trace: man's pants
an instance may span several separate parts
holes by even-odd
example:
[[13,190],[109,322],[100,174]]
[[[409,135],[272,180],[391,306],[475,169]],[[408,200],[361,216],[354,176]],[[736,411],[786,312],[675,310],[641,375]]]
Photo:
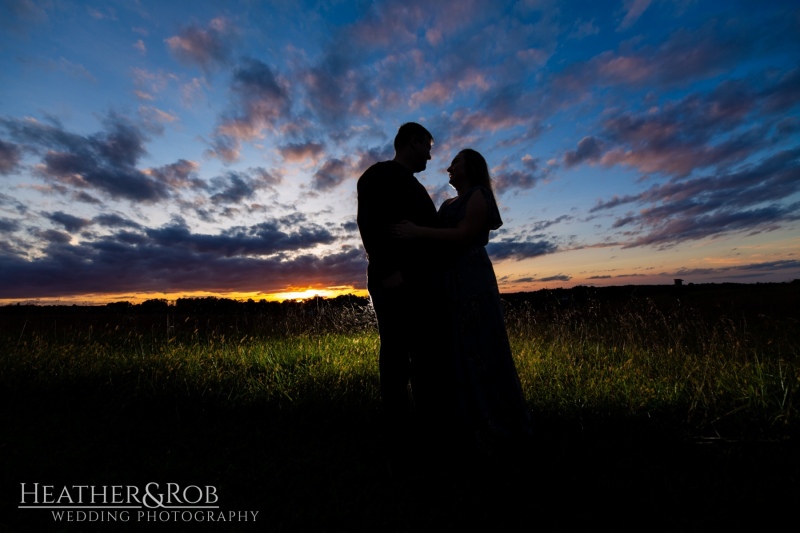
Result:
[[379,287],[380,281],[376,281],[368,287],[377,318],[380,337],[380,354],[379,363],[381,400],[387,423],[399,429],[409,422],[412,410],[412,401],[409,395],[408,387],[412,372],[411,361],[414,340],[419,333],[415,327],[415,317],[411,302],[410,292],[404,283],[395,288]]
[[[382,405],[388,429],[402,430],[409,424],[414,405],[423,419],[428,418],[441,409],[441,396],[447,389],[447,376],[443,376],[443,364],[446,347],[442,344],[441,331],[435,327],[443,320],[435,294],[405,283],[395,288],[387,288],[379,285],[379,281],[367,285],[377,317],[380,337],[380,356],[379,363]],[[414,400],[407,391],[410,381]]]

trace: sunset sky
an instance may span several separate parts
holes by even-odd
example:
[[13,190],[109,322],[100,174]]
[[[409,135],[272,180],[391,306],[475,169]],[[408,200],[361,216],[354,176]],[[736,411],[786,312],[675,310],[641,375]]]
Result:
[[0,302],[77,303],[208,295],[260,299],[364,291],[366,260],[355,222],[357,177],[372,163],[393,157],[392,140],[401,122],[419,121],[434,134],[433,158],[419,177],[438,205],[452,194],[445,170],[459,149],[472,146],[489,161],[505,225],[492,234],[489,250],[503,293],[580,285],[671,284],[676,277],[689,282],[782,282],[800,277],[800,3],[793,1],[628,0],[602,1],[403,0],[399,1],[141,1],[0,0]]

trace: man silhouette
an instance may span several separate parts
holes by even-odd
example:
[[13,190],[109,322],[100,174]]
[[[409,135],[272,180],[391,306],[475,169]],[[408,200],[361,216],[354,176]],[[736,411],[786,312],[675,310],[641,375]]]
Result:
[[417,240],[404,240],[392,238],[389,226],[407,219],[420,226],[434,227],[438,224],[436,209],[424,186],[416,178],[413,173],[425,171],[434,139],[429,131],[417,123],[407,123],[400,126],[394,141],[395,155],[393,160],[375,163],[358,180],[358,226],[368,258],[367,286],[377,318],[380,338],[380,357],[379,362],[381,398],[390,446],[401,446],[406,436],[413,403],[408,391],[410,381],[417,404],[430,389],[428,382],[433,377],[420,370],[434,359],[436,348],[430,343],[438,336],[430,334],[436,317],[434,311],[435,293],[442,286],[432,244]]

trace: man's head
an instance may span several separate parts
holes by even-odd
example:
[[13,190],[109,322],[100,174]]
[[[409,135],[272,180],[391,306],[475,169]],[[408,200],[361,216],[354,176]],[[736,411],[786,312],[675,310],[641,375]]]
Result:
[[420,172],[426,169],[427,161],[431,159],[430,153],[433,142],[433,137],[427,129],[416,123],[410,122],[402,125],[399,129],[394,141],[395,155],[394,160],[402,164],[413,172]]

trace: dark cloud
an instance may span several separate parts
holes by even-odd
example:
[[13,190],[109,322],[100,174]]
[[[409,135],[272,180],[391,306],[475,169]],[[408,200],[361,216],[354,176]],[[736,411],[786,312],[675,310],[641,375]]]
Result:
[[0,206],[9,209],[13,210],[20,214],[25,214],[28,210],[28,206],[17,199],[0,192]]
[[93,222],[101,226],[111,228],[126,228],[141,229],[141,225],[131,220],[116,214],[100,214],[92,219]]
[[335,241],[331,233],[315,224],[308,223],[289,232],[283,229],[281,224],[276,221],[263,222],[249,227],[233,227],[217,235],[193,234],[185,223],[178,221],[162,228],[145,230],[146,235],[158,246],[175,249],[185,249],[198,253],[210,253],[223,257],[281,254],[313,247],[319,244],[329,244]]
[[545,241],[529,242],[500,241],[498,242],[490,242],[486,247],[487,251],[492,258],[498,260],[510,259],[521,260],[551,253],[557,251],[557,247],[554,243]]
[[254,198],[259,190],[273,187],[281,182],[281,177],[273,174],[262,168],[256,167],[246,171],[236,172],[231,171],[210,180],[210,184],[207,188],[213,193],[210,198],[211,202],[215,204],[235,204]]
[[800,103],[800,68],[796,68],[783,74],[779,80],[772,85],[767,87],[759,96],[764,99],[764,109],[770,113],[780,113],[788,111]]
[[357,161],[354,166],[354,168],[359,175],[368,169],[371,165],[375,163],[392,159],[394,155],[394,148],[390,143],[382,147],[375,147],[358,151],[357,156]]
[[92,224],[92,221],[78,217],[59,211],[58,212],[48,213],[44,215],[52,222],[53,222],[62,226],[69,232],[76,232]]
[[3,217],[0,217],[0,233],[12,233],[19,230],[21,227],[20,222],[16,220]]
[[188,188],[197,189],[205,189],[207,186],[205,182],[197,177],[197,172],[199,169],[199,165],[192,161],[188,161],[180,158],[177,162],[148,170],[149,175],[173,189],[179,190]]
[[71,237],[69,234],[55,230],[49,229],[47,230],[42,230],[37,232],[38,236],[44,241],[49,243],[52,245],[60,245],[69,243],[71,241]]
[[632,223],[636,222],[637,218],[638,217],[631,215],[616,219],[612,226],[612,228],[616,229]]
[[225,65],[230,57],[236,33],[235,29],[229,21],[223,18],[214,18],[205,29],[196,25],[190,25],[180,30],[178,34],[165,40],[172,55],[181,62],[188,65],[196,65],[207,71],[217,66]]
[[752,165],[747,165],[734,172],[688,179],[674,179],[662,185],[656,185],[641,193],[598,203],[591,211],[596,212],[631,203],[647,205],[636,214],[628,214],[620,218],[612,225],[616,228],[635,225],[639,230],[629,232],[629,240],[625,247],[648,245],[669,246],[680,242],[729,233],[773,230],[800,218],[800,202],[786,203],[788,199],[800,192],[800,148],[779,152]]
[[146,153],[144,146],[146,138],[136,126],[118,115],[111,114],[104,121],[106,130],[90,136],[83,136],[67,132],[61,127],[30,120],[0,119],[0,126],[5,127],[16,141],[27,146],[33,151],[42,155],[39,173],[47,179],[54,181],[59,185],[73,189],[95,189],[113,198],[147,202],[153,202],[168,198],[169,194],[167,186],[136,168],[137,161]]
[[281,175],[273,172],[270,172],[261,167],[250,168],[249,171],[259,183],[259,187],[269,187],[281,184],[283,180]]
[[683,268],[673,272],[663,272],[659,275],[665,276],[686,278],[697,277],[702,277],[707,278],[713,276],[717,276],[721,278],[740,277],[760,277],[780,273],[790,277],[795,277],[800,276],[800,261],[792,259],[786,259],[784,260],[767,261],[759,263],[752,263],[712,268]]
[[17,167],[22,157],[21,149],[16,145],[12,143],[6,142],[0,139],[0,174],[5,175],[11,174]]
[[224,176],[211,179],[211,187],[214,193],[210,198],[211,202],[217,204],[221,204],[238,203],[244,200],[253,198],[259,186],[257,182],[250,177],[241,173],[229,172]]
[[509,168],[508,164],[504,163],[496,170],[493,177],[494,187],[496,191],[500,194],[512,189],[519,189],[526,190],[534,188],[538,183],[547,178],[549,171],[548,169],[540,169],[540,162],[538,158],[534,158],[526,157],[521,160],[522,170]]
[[530,173],[517,170],[510,170],[494,175],[494,187],[497,193],[501,194],[511,189],[532,189],[540,180],[540,178]]
[[312,179],[312,186],[315,190],[324,191],[331,189],[341,184],[344,180],[353,174],[348,163],[337,158],[333,158],[326,161],[318,171],[314,175]]
[[79,191],[74,194],[75,200],[78,201],[89,204],[99,205],[103,203],[100,200],[89,194],[84,191]]
[[[75,246],[68,245],[69,236],[49,229],[51,245],[46,256],[29,261],[13,255],[0,255],[0,298],[27,298],[135,292],[245,291],[280,292],[299,284],[331,286],[335,285],[363,287],[366,262],[362,249],[351,249],[326,255],[299,254],[291,257],[280,255],[267,259],[257,256],[260,251],[270,252],[271,248],[264,243],[256,246],[255,241],[273,238],[284,243],[295,240],[297,245],[318,240],[299,233],[291,235],[263,227],[241,229],[242,235],[205,236],[193,234],[178,226],[167,226],[151,236],[124,232]],[[257,254],[250,256],[235,254],[237,250]]]
[[793,130],[792,117],[785,117],[785,112],[800,102],[797,89],[800,79],[795,69],[780,76],[764,75],[747,79],[731,79],[720,82],[709,93],[693,93],[676,102],[669,102],[640,111],[629,111],[623,108],[610,112],[604,120],[600,134],[583,137],[576,150],[566,152],[563,159],[567,168],[584,162],[601,164],[605,166],[622,165],[633,167],[644,173],[659,173],[684,178],[699,170],[710,167],[725,170],[772,146],[777,142],[785,142]]
[[569,221],[573,219],[573,217],[566,215],[562,215],[552,220],[541,221],[534,223],[531,227],[532,232],[540,232],[549,227],[560,223],[564,221]]
[[649,245],[668,247],[682,242],[731,233],[761,230],[773,230],[780,227],[779,222],[792,221],[799,219],[800,203],[785,207],[775,205],[743,211],[735,211],[721,210],[700,214],[692,214],[688,216],[668,218],[654,227],[651,226],[645,234],[635,238],[622,247],[627,248]]
[[567,275],[559,274],[561,275],[556,275],[547,277],[539,278],[538,280],[539,282],[562,281],[566,282],[572,279],[572,277],[568,275]]
[[356,72],[351,68],[348,56],[344,54],[338,54],[334,52],[326,57],[320,64],[310,69],[306,77],[306,89],[310,96],[310,106],[327,127],[343,122],[351,115],[351,109],[357,101],[370,99],[370,85],[366,79],[361,80],[352,76]]
[[576,150],[564,152],[564,165],[568,168],[584,162],[593,162],[598,160],[602,153],[602,141],[593,136],[586,136],[579,141]]

